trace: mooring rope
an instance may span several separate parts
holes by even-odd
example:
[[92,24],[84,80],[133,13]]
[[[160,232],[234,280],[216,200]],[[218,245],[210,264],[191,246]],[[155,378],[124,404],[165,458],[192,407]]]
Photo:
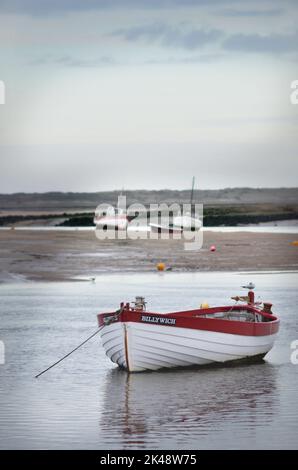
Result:
[[55,366],[73,353],[86,343],[92,338],[96,335],[102,330],[103,326],[101,326],[101,327],[85,340],[75,348],[60,359],[44,370],[35,376],[35,378],[37,378]]

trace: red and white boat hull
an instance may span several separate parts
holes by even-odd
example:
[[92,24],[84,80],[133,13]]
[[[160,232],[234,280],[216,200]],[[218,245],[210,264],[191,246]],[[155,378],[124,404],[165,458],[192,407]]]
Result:
[[[213,363],[221,363],[259,356],[265,356],[273,346],[277,334],[279,321],[272,321],[265,323],[250,323],[220,319],[200,318],[188,318],[178,315],[162,315],[134,312],[134,314],[130,311],[120,315],[119,320],[103,326],[101,333],[102,342],[108,357],[115,363],[131,372],[197,365],[203,365]],[[165,318],[176,321],[168,325],[158,323]],[[102,326],[103,316],[99,314],[99,322]],[[192,320],[192,324],[187,328],[187,320]],[[151,319],[159,321],[154,324]]]
[[147,325],[144,329],[139,323],[117,323],[106,326],[101,333],[103,345],[109,358],[121,367],[133,372],[137,371],[152,370],[182,366],[201,365],[217,362],[219,363],[257,356],[264,356],[273,346],[276,335],[254,337],[196,330],[189,330],[165,326]]

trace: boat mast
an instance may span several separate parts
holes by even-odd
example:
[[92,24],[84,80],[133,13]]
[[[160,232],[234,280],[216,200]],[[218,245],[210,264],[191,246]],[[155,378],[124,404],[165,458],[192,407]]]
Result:
[[191,213],[192,213],[193,196],[194,191],[195,177],[194,175],[192,178],[192,184],[191,195],[190,199]]

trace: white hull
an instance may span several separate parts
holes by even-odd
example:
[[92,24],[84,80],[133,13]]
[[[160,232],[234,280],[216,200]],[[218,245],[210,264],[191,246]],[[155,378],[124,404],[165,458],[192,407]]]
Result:
[[156,233],[175,234],[181,234],[183,231],[184,230],[180,227],[175,228],[171,226],[164,226],[156,224],[149,224],[149,225],[151,232]]
[[147,370],[156,370],[162,368],[185,367],[195,365],[203,365],[216,362],[220,363],[248,358],[256,356],[264,356],[273,346],[276,334],[261,336],[251,336],[239,335],[193,329],[137,323],[138,322],[116,322],[104,327],[101,332],[102,342],[108,357],[115,363],[131,372],[135,372]]
[[[170,225],[166,226],[157,224],[150,223],[149,226],[151,231],[155,233],[161,233],[180,234],[184,232],[189,232],[191,228],[190,226],[176,225]],[[202,226],[194,226],[194,228],[193,232],[199,231],[201,227]]]

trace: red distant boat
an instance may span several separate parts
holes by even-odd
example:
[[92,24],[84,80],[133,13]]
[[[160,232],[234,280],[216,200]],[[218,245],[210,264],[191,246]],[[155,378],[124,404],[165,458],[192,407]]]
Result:
[[250,289],[247,296],[241,296],[231,297],[238,302],[246,302],[240,304],[167,313],[166,314],[147,312],[144,298],[138,296],[132,307],[129,303],[121,303],[119,310],[109,313],[102,313],[98,315],[98,325],[102,327],[101,334],[102,342],[107,355],[116,364],[130,372],[216,363],[252,358],[262,358],[269,352],[273,345],[279,329],[279,319],[271,313],[272,303],[254,303],[254,293],[249,285]]

